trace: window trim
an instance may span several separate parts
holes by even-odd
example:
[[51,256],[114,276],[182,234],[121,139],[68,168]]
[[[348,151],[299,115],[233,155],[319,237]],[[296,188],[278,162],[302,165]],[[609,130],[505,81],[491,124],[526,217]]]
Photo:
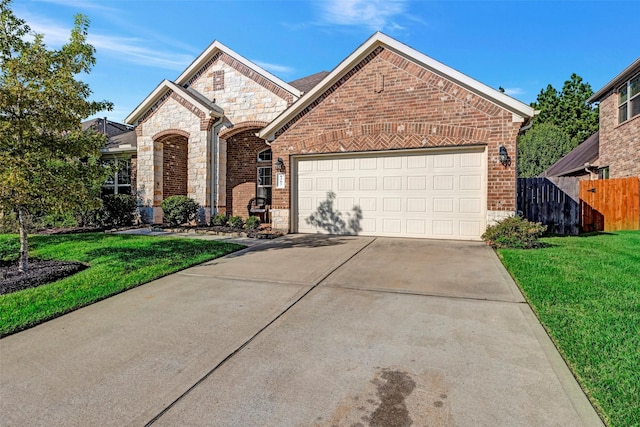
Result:
[[[620,85],[616,91],[617,95],[617,112],[618,124],[624,123],[639,115],[640,115],[640,110],[634,115],[632,115],[632,103],[640,103],[640,89],[636,94],[632,94],[631,90],[633,81],[638,79],[638,85],[640,85],[640,72],[627,80],[624,84]],[[626,98],[623,102],[621,99],[624,91]],[[624,112],[624,119],[622,119],[622,112]]]

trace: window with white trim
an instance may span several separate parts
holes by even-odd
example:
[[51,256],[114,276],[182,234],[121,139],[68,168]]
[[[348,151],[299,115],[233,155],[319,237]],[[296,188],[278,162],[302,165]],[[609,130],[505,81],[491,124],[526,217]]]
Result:
[[127,159],[111,159],[105,161],[106,164],[118,166],[113,175],[106,180],[102,187],[102,195],[111,194],[131,194],[131,162]]
[[266,149],[257,154],[257,189],[256,194],[257,196],[266,198],[268,203],[271,201],[272,179],[272,149]]
[[618,124],[632,118],[640,113],[640,74],[638,74],[623,85],[618,88]]

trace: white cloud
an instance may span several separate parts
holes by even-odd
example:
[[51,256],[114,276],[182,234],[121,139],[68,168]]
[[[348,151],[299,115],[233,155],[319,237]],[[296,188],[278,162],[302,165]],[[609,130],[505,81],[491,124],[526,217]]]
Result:
[[504,91],[504,93],[510,96],[514,96],[521,95],[526,92],[525,91],[525,90],[521,88],[505,88]]
[[[87,41],[94,46],[98,52],[117,56],[117,59],[150,67],[157,67],[170,70],[181,71],[193,60],[193,55],[187,54],[157,50],[147,47],[147,43],[143,39],[131,37],[122,37],[90,33]],[[67,27],[40,17],[31,15],[25,18],[28,24],[34,32],[44,34],[44,41],[48,46],[58,47],[69,41],[71,26]]]
[[357,26],[365,26],[373,30],[382,30],[386,28],[395,29],[404,29],[401,25],[393,21],[394,17],[404,14],[406,7],[406,0],[325,0],[321,4],[322,17],[326,23],[338,25]]
[[288,66],[275,64],[257,60],[252,60],[252,62],[261,67],[273,73],[290,74],[295,70]]

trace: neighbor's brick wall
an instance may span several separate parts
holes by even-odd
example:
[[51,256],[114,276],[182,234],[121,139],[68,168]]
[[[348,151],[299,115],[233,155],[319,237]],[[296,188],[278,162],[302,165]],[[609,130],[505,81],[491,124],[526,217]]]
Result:
[[599,166],[609,166],[610,178],[618,178],[640,176],[640,114],[621,124],[618,124],[618,95],[613,93],[601,101],[599,109],[600,121],[599,148]]
[[[287,184],[291,182],[290,154],[321,153],[469,145],[486,143],[488,151],[487,215],[500,216],[515,211],[516,194],[515,165],[516,139],[522,122],[515,121],[512,113],[425,69],[400,57],[388,50],[380,48],[341,80],[342,84],[327,91],[321,101],[310,111],[288,127],[272,144],[274,158],[282,157],[286,162]],[[272,206],[277,209],[289,209],[290,197],[288,184],[285,190],[273,189]],[[504,167],[498,160],[498,148],[503,144],[512,158],[512,166]]]
[[260,151],[269,148],[265,141],[255,136],[259,129],[250,129],[239,133],[226,139],[226,151],[227,155],[226,166],[226,212],[230,215],[240,216],[244,218],[248,217],[247,205],[252,198],[256,197],[257,173],[257,156]]

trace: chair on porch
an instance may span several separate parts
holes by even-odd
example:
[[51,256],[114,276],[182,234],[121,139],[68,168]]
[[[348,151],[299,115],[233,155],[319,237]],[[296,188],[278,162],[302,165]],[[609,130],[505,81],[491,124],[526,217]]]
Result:
[[264,197],[255,197],[250,200],[247,207],[249,216],[258,216],[262,223],[268,223],[270,219],[269,218],[269,200]]

